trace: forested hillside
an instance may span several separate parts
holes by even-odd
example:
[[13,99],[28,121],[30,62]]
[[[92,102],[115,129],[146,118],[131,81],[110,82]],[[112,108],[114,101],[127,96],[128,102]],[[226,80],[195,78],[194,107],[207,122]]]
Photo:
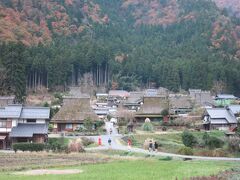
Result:
[[109,88],[117,88],[129,90],[133,90],[137,87],[146,87],[150,84],[166,87],[174,91],[191,88],[211,89],[220,84],[224,85],[227,91],[240,95],[240,32],[239,5],[238,1],[227,4],[228,0],[148,0],[64,0],[46,0],[42,1],[28,0],[0,0],[0,39],[1,43],[0,60],[0,80],[1,84],[0,93],[5,94],[13,93],[18,94],[20,100],[26,88],[35,90],[41,87],[47,87],[51,89],[72,84],[76,85],[80,83],[80,78],[85,73],[90,73],[95,86],[105,86]]

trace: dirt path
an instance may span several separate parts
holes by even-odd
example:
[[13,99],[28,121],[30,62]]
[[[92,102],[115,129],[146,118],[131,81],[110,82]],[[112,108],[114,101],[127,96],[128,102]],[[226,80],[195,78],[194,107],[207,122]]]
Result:
[[36,170],[31,170],[19,172],[16,172],[13,174],[18,175],[48,175],[50,174],[55,175],[70,174],[76,174],[81,173],[84,171],[75,169],[63,170],[52,170],[42,169],[38,169]]

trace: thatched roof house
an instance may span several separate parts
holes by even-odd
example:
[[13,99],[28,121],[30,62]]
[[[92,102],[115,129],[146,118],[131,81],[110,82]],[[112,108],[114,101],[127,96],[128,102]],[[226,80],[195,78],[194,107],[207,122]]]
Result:
[[189,92],[190,96],[192,99],[196,104],[196,105],[201,106],[213,106],[214,104],[213,97],[212,99],[211,92],[209,91],[203,91],[200,89],[189,89]]
[[159,96],[145,96],[143,99],[143,104],[140,109],[136,114],[135,116],[137,119],[141,118],[139,119],[152,118],[150,119],[162,117],[162,115],[161,114],[164,109],[168,109],[168,99],[167,97]]
[[176,114],[183,114],[191,112],[193,108],[193,104],[189,96],[181,95],[173,95],[175,96],[170,96],[169,101],[170,99],[170,105],[171,113]]
[[74,130],[79,127],[80,124],[83,124],[84,120],[89,118],[92,120],[98,120],[97,116],[93,110],[90,105],[90,98],[88,97],[74,97],[70,96],[68,97],[64,97],[63,105],[57,114],[53,117],[51,122],[54,123],[54,129],[58,129],[58,131],[67,130],[69,131]]

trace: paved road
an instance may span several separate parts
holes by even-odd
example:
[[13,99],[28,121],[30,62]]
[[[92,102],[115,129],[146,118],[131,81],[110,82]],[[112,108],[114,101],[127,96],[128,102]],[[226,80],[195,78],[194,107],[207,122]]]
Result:
[[[135,148],[131,147],[130,149],[126,146],[121,144],[120,141],[120,137],[121,139],[122,135],[118,134],[116,129],[113,125],[112,123],[108,122],[107,121],[105,125],[107,130],[107,135],[102,135],[100,136],[102,139],[102,144],[103,146],[92,148],[88,148],[86,149],[90,151],[93,150],[104,150],[108,149],[121,150],[134,152],[139,153],[149,154],[157,156],[167,156],[175,158],[187,158],[199,160],[206,160],[225,161],[240,161],[240,158],[236,158],[218,157],[214,157],[196,156],[189,156],[176,154],[161,152],[150,152],[147,150],[146,150],[139,148]],[[99,136],[95,136],[93,137],[88,137],[91,138],[97,142],[98,142],[98,140]],[[111,146],[108,145],[108,141],[109,137],[112,141],[112,142]],[[112,134],[108,133],[110,132],[110,127],[113,131],[113,133]]]

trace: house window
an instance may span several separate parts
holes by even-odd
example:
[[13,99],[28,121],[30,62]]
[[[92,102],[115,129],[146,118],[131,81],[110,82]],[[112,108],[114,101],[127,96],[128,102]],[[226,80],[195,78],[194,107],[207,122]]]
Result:
[[0,128],[6,128],[7,123],[5,122],[7,121],[0,121]]
[[27,119],[27,123],[36,123],[36,119]]
[[73,125],[71,124],[66,124],[66,129],[72,129],[73,127]]

